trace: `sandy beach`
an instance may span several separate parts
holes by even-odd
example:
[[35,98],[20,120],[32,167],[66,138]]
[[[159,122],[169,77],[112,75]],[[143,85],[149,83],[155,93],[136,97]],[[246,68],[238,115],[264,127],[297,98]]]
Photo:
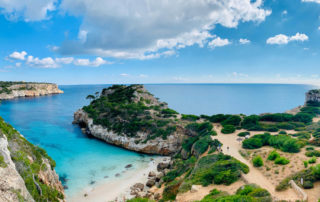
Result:
[[87,188],[83,190],[71,198],[67,198],[67,201],[74,202],[83,202],[81,201],[90,202],[98,202],[119,201],[124,201],[124,199],[128,199],[134,197],[130,195],[130,187],[137,183],[141,183],[145,184],[147,181],[149,172],[152,171],[157,172],[157,167],[158,163],[163,162],[166,158],[168,161],[169,157],[152,157],[147,165],[147,166],[135,169],[130,169],[121,175],[120,177],[111,179],[104,183],[98,184],[96,186]]

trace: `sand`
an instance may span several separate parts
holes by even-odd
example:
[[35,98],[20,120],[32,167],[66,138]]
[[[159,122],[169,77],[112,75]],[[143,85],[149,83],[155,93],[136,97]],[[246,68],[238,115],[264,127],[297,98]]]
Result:
[[130,195],[130,187],[136,183],[141,183],[145,184],[148,179],[148,173],[151,171],[157,171],[157,164],[165,160],[169,161],[169,157],[155,157],[154,160],[150,161],[147,166],[142,168],[138,169],[129,170],[120,177],[119,178],[111,179],[107,183],[98,184],[94,187],[85,189],[80,192],[71,198],[67,198],[68,202],[97,202],[118,201],[126,201],[124,200],[134,197]]

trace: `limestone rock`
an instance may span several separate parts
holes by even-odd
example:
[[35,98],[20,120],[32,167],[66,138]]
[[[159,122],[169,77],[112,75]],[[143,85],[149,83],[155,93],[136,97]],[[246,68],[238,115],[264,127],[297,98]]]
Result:
[[153,179],[149,179],[146,184],[146,186],[151,187],[155,185],[155,180]]

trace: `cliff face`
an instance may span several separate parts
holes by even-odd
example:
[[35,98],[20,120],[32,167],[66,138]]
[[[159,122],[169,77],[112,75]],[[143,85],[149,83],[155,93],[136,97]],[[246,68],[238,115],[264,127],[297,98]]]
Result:
[[16,83],[12,82],[14,83],[1,83],[0,88],[0,100],[15,99],[13,98],[22,97],[31,97],[47,95],[54,94],[60,94],[64,92],[60,90],[56,84],[36,83]]
[[129,86],[113,86],[107,89],[104,89],[99,97],[90,96],[93,100],[90,105],[78,110],[74,115],[74,123],[78,124],[82,127],[84,132],[104,141],[111,144],[135,151],[150,154],[170,155],[176,153],[180,150],[182,142],[186,137],[187,131],[178,120],[178,113],[168,108],[166,103],[161,102],[140,85],[133,85]]
[[160,137],[144,142],[150,134],[142,132],[138,132],[135,137],[129,137],[126,135],[120,135],[113,131],[107,128],[100,125],[95,125],[92,118],[89,118],[88,114],[81,109],[74,113],[74,123],[79,124],[84,130],[84,132],[108,143],[125,148],[129,150],[150,154],[170,155],[176,153],[180,148],[182,142],[185,136],[184,129],[182,129],[169,136],[165,140]]
[[44,201],[64,201],[64,191],[58,176],[54,170],[55,162],[48,156],[44,150],[31,144],[21,135],[14,129],[0,118],[0,201]]

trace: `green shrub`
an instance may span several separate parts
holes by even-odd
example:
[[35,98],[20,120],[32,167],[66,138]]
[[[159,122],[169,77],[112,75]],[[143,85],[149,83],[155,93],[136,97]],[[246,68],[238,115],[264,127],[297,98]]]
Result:
[[4,158],[0,152],[0,167],[4,168],[8,166],[7,165],[4,160]]
[[302,185],[304,189],[311,189],[315,186],[314,185],[312,181],[304,181],[303,185]]
[[229,134],[234,133],[236,129],[235,128],[233,125],[224,125],[223,129],[220,131],[225,134]]
[[241,120],[240,116],[236,115],[229,115],[229,117],[228,117],[220,123],[223,125],[224,127],[224,125],[228,125],[239,126],[239,125],[241,121]]
[[178,192],[180,186],[182,182],[181,180],[175,180],[170,183],[165,187],[162,196],[163,194],[162,199],[165,201],[171,200],[170,201],[177,199],[176,198],[176,196]]
[[258,155],[259,156],[255,156],[252,160],[253,164],[255,167],[259,167],[263,166],[263,161],[262,157]]
[[244,117],[244,118],[241,124],[242,127],[249,130],[260,130],[261,128],[260,123],[259,125],[259,121],[260,117],[257,115],[252,115],[248,116]]
[[284,134],[284,135],[288,133],[285,131],[280,131],[279,134]]
[[317,160],[316,157],[312,157],[312,158],[308,160],[309,165],[310,164],[312,164],[316,163]]
[[270,152],[270,154],[269,154],[267,159],[273,161],[281,156],[280,155],[276,150],[272,150],[274,151]]
[[285,165],[289,163],[290,163],[290,161],[284,157],[280,157],[276,158],[274,162],[275,162],[275,164]]
[[200,119],[200,117],[195,115],[190,115],[182,114],[181,120],[182,119],[184,120],[195,121]]
[[309,164],[308,161],[303,161],[305,169],[306,168],[307,168]]
[[126,200],[126,202],[156,202],[153,200],[151,200],[147,198],[132,198],[134,199]]
[[315,150],[314,149],[314,147],[306,147],[306,150],[309,151]]
[[242,143],[242,147],[246,149],[254,149],[261,148],[263,145],[263,143],[261,139],[257,138],[251,138],[244,140]]
[[315,156],[316,157],[320,157],[320,151],[316,150],[312,150],[308,151],[304,154],[308,157],[312,157]]
[[248,131],[244,132],[241,132],[237,135],[240,137],[244,137],[251,134],[249,133],[251,132],[246,132]]

